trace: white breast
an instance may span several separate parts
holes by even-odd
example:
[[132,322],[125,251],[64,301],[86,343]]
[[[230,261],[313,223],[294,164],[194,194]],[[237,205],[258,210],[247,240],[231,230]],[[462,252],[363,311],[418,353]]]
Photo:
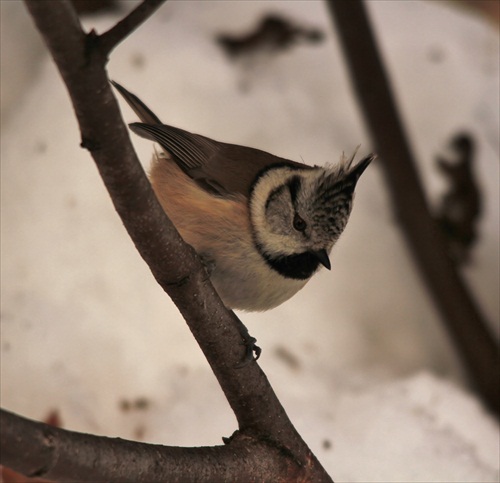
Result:
[[269,267],[251,243],[245,250],[233,251],[230,257],[223,253],[218,254],[216,260],[216,267],[211,278],[216,289],[223,300],[228,307],[249,311],[264,311],[276,307],[290,298],[302,288],[309,280],[297,280],[285,278]]

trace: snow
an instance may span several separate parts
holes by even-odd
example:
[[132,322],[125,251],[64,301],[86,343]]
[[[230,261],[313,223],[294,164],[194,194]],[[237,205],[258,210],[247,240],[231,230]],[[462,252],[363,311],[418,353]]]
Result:
[[[28,417],[42,419],[56,407],[66,428],[158,443],[195,446],[217,444],[236,429],[236,421],[202,355],[173,303],[163,294],[133,246],[114,211],[89,154],[79,147],[79,134],[64,86],[20,2],[0,2],[2,17],[1,271],[2,285],[1,405]],[[298,295],[275,310],[261,314],[239,314],[264,351],[260,363],[296,427],[336,481],[381,482],[499,482],[499,428],[466,381],[452,347],[412,263],[392,213],[379,167],[371,166],[359,183],[353,215],[344,234],[334,250],[332,272],[321,271]],[[140,96],[165,122],[224,141],[254,146],[278,155],[315,164],[332,163],[361,143],[361,156],[371,150],[325,5],[321,2],[260,2],[169,2],[112,53],[109,76]],[[499,35],[488,23],[437,2],[374,2],[368,4],[430,198],[436,201],[444,186],[431,161],[459,129],[468,129],[478,142],[477,172],[487,207],[481,221],[481,238],[465,274],[477,299],[498,333],[499,300]],[[323,44],[302,44],[275,56],[262,55],[252,59],[253,70],[241,63],[231,65],[213,39],[218,32],[249,32],[265,12],[274,11],[327,34]],[[85,22],[102,33],[124,12]],[[153,148],[148,141],[132,137],[146,168]],[[132,112],[121,102],[126,122],[136,121]]]

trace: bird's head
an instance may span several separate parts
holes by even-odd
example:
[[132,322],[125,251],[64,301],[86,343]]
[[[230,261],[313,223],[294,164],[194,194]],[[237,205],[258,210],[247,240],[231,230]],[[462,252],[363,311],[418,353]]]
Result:
[[258,176],[250,195],[250,215],[256,247],[268,264],[286,278],[309,279],[321,264],[330,269],[329,253],[346,226],[352,207],[355,186],[360,176],[372,160],[374,156],[368,156],[353,166],[353,157],[348,160],[343,159],[340,164],[330,167],[301,168],[295,166],[279,165],[268,168]]

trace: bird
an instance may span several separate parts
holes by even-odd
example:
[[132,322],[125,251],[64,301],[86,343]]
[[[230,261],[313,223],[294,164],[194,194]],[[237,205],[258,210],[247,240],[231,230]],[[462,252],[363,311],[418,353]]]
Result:
[[352,209],[355,186],[359,178],[375,157],[372,153],[354,164],[355,153],[348,159],[343,154],[339,163],[327,166],[313,166],[282,158],[255,148],[220,142],[164,123],[135,95],[116,82],[110,81],[142,121],[128,124],[132,132],[160,145],[163,151],[154,154],[149,174],[153,189],[162,207],[185,241],[193,247],[207,268],[212,283],[227,308],[245,311],[264,311],[275,308],[295,295],[322,266],[331,270],[329,254],[344,230]]

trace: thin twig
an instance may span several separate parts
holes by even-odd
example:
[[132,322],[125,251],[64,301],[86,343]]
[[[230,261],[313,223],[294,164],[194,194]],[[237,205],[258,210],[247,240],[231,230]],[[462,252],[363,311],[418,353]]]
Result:
[[487,405],[498,415],[500,408],[500,371],[498,346],[480,309],[458,274],[452,261],[448,256],[444,239],[429,212],[405,131],[392,94],[389,82],[362,0],[329,0],[328,3],[340,37],[353,82],[379,155],[392,199],[392,204],[417,266],[433,300],[443,319],[473,382]]
[[106,56],[125,38],[142,23],[150,17],[166,0],[145,0],[125,17],[111,28],[99,36],[101,49]]

